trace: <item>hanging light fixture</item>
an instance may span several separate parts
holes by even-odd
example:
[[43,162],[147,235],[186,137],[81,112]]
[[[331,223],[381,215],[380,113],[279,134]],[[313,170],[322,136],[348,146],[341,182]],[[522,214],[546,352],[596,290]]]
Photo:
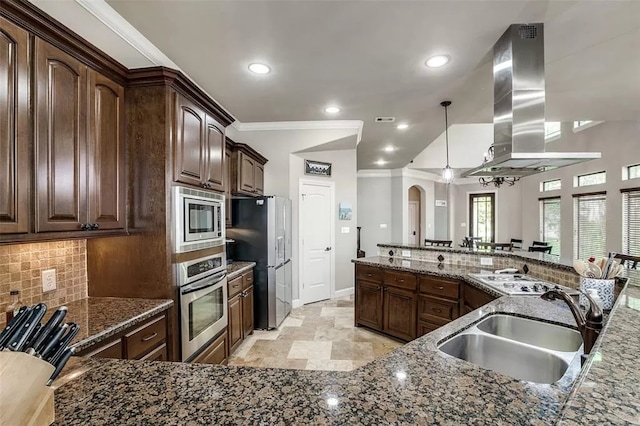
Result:
[[449,154],[448,131],[448,108],[452,102],[450,101],[444,101],[439,104],[445,109],[445,129],[446,151],[446,165],[444,169],[443,167],[442,174],[442,178],[444,183],[449,184],[453,182],[454,177],[454,173],[453,169],[449,166]]

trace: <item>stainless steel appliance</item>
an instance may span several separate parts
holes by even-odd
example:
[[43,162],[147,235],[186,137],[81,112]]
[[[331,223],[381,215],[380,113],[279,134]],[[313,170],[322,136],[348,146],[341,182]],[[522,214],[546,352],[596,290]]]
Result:
[[178,287],[180,304],[182,360],[187,361],[191,359],[227,326],[227,290],[226,267],[226,256],[223,252],[215,255],[177,264]]
[[174,190],[174,202],[175,252],[177,253],[224,245],[225,237],[225,199],[224,195],[206,191],[176,186]]
[[292,296],[291,227],[291,200],[275,196],[264,196],[266,197],[232,199],[232,228],[227,229],[228,237],[234,239],[235,261],[252,261],[257,263],[254,272],[254,317],[255,327],[259,329],[269,329],[278,327],[291,310]]
[[571,295],[579,295],[577,290],[542,280],[523,274],[495,274],[469,274],[469,276],[494,289],[506,295],[534,295],[539,296],[551,289],[562,290]]

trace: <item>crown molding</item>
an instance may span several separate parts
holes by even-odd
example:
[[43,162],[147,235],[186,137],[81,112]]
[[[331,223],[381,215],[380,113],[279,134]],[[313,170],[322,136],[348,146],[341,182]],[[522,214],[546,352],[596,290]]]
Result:
[[390,178],[392,174],[390,169],[382,169],[378,170],[374,169],[365,169],[357,171],[357,178]]
[[248,131],[267,131],[290,130],[355,130],[357,133],[357,143],[359,143],[362,135],[363,121],[359,120],[318,120],[316,121],[293,121],[271,122],[256,122],[244,123],[237,121],[232,124],[235,129],[241,132]]
[[103,0],[76,0],[74,1],[101,22],[143,56],[155,65],[178,69],[177,65],[132,25]]

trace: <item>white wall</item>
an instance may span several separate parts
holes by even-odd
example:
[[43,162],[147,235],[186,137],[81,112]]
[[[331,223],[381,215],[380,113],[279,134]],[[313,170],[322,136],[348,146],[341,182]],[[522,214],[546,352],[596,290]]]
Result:
[[[622,203],[621,188],[640,186],[640,179],[622,181],[622,167],[640,163],[640,121],[634,122],[607,122],[573,133],[572,123],[563,123],[561,139],[547,143],[546,151],[596,151],[602,153],[602,158],[584,163],[527,177],[516,184],[523,196],[522,224],[525,243],[540,238],[540,226],[539,197],[554,196],[561,196],[561,239],[560,256],[568,258],[573,257],[573,194],[601,191],[607,191],[607,250],[620,252],[622,248]],[[574,176],[603,170],[607,172],[607,184],[576,188],[572,185]],[[540,182],[554,179],[562,179],[562,190],[543,193],[539,191]]]
[[[292,234],[293,242],[293,252],[299,255],[293,258],[294,293],[293,300],[300,298],[298,279],[300,266],[299,261],[302,257],[299,248],[299,185],[300,179],[311,180],[322,182],[330,181],[335,183],[335,203],[332,214],[336,215],[335,226],[335,290],[338,291],[354,288],[354,270],[351,260],[356,257],[357,239],[356,231],[358,212],[357,179],[356,174],[356,149],[348,150],[316,152],[310,152],[298,155],[290,155],[290,197],[292,201],[293,230]],[[326,162],[332,163],[332,177],[320,177],[308,176],[304,174],[304,159]],[[350,203],[353,208],[353,219],[349,221],[343,220],[338,220],[338,206],[340,202]],[[349,233],[342,234],[341,227],[349,227]]]
[[[377,253],[377,243],[392,242],[392,220],[391,195],[392,193],[390,177],[372,177],[370,178],[358,177],[357,182],[357,192],[358,206],[357,225],[361,227],[361,249],[365,251],[367,256],[375,256]],[[381,229],[381,225],[387,226]]]

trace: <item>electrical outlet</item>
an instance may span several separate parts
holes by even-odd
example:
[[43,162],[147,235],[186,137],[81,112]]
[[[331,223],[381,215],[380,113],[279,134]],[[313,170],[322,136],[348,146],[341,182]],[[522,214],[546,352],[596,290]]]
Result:
[[45,292],[56,290],[56,269],[51,269],[49,270],[43,270],[41,274],[42,287],[42,291]]
[[387,224],[383,224],[385,223],[379,225],[380,229],[385,229],[387,228]]
[[402,250],[402,257],[410,257],[411,255],[411,251],[409,250]]
[[480,264],[483,266],[493,266],[493,262],[492,258],[482,257],[480,259]]
[[346,234],[350,233],[350,227],[341,227],[341,232],[342,234]]

